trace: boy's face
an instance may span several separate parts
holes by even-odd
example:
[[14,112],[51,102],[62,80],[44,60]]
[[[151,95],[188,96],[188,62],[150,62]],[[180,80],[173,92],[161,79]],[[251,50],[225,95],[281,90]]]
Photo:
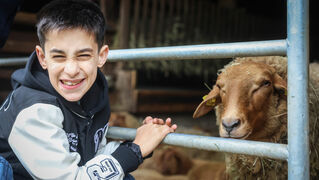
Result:
[[76,101],[80,100],[93,84],[96,79],[98,67],[102,67],[106,61],[108,53],[108,46],[103,46],[98,52],[98,47],[94,36],[81,29],[71,29],[69,30],[53,31],[46,33],[45,51],[39,46],[36,47],[37,56],[42,67],[48,71],[50,82],[56,91],[68,101]]

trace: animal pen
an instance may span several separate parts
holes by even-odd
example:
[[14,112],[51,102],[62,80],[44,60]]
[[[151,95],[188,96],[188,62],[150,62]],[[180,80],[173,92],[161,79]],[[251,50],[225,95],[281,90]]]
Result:
[[[287,0],[287,38],[279,40],[260,41],[214,44],[177,46],[167,47],[147,48],[112,50],[111,49],[108,60],[113,61],[157,60],[207,59],[226,58],[250,56],[275,55],[286,55],[288,58],[288,145],[282,144],[271,143],[203,136],[175,133],[171,133],[164,139],[163,143],[180,146],[208,150],[243,154],[266,157],[288,161],[288,179],[304,180],[309,179],[309,139],[308,134],[309,130],[308,95],[308,75],[309,53],[309,0]],[[136,129],[114,127],[110,127],[107,136],[111,138],[133,140],[136,133]],[[28,58],[5,58],[0,60],[0,66],[15,65],[24,64]]]

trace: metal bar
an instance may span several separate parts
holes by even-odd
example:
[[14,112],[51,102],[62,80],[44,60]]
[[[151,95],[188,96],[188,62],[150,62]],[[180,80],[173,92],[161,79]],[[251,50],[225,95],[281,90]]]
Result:
[[258,41],[248,42],[226,43],[215,44],[199,45],[174,46],[168,47],[146,48],[131,49],[119,50],[111,50],[108,58],[110,61],[131,60],[175,60],[198,59],[228,58],[243,56],[275,55],[286,55],[286,40],[272,40],[270,41]]
[[309,179],[309,139],[308,135],[309,129],[308,93],[308,76],[309,54],[309,0],[287,0],[287,28],[288,46],[287,50],[288,60],[288,143],[289,156],[288,165],[288,179],[291,180],[305,180]]
[[[249,56],[272,55],[286,55],[286,40],[273,40],[269,41],[258,41],[248,42],[226,43],[217,44],[197,45],[174,46],[168,47],[146,48],[128,49],[114,50],[110,50],[108,58],[109,61],[119,61],[142,60],[175,60],[198,59],[228,58],[237,57]],[[5,66],[20,65],[26,62],[28,58],[2,58],[0,61],[0,67]]]
[[9,66],[15,66],[22,65],[26,64],[26,63],[28,59],[28,57],[23,57],[19,58],[0,58],[0,67]]
[[[244,154],[265,157],[284,160],[287,160],[288,154],[287,145],[283,144],[279,144],[253,141],[232,139],[223,138],[206,136],[202,136],[186,134],[174,133],[170,133],[164,138],[163,143],[167,144],[199,149],[217,151]],[[136,133],[136,129],[129,128],[113,127],[109,127],[107,134],[107,137],[117,139],[134,140]]]

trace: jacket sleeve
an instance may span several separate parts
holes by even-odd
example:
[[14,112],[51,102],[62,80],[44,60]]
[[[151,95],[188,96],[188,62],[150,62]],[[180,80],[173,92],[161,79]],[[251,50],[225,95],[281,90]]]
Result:
[[[62,128],[62,123],[64,118],[61,109],[53,105],[39,103],[31,106],[21,111],[18,115],[14,124],[8,140],[11,147],[15,154],[26,169],[34,179],[75,179],[79,180],[88,179],[110,179],[114,180],[121,179],[125,176],[122,166],[118,160],[114,156],[102,151],[83,166],[79,167],[78,164],[81,157],[77,152],[69,152],[69,145],[65,131]],[[113,154],[117,152],[120,148],[113,147]],[[138,164],[135,165],[137,168]]]
[[129,141],[122,143],[118,141],[115,141],[107,142],[106,133],[107,135],[108,126],[103,137],[104,137],[101,143],[100,142],[99,148],[96,154],[96,156],[97,156],[101,154],[110,154],[118,161],[122,168],[125,173],[125,174],[133,171],[137,169],[137,168],[144,160],[139,146]]
[[97,150],[96,156],[102,154],[111,154],[120,146],[121,142],[119,141],[113,141],[107,142],[107,140],[106,136],[108,129],[108,125],[107,128],[103,136],[104,137],[99,145],[98,152]]

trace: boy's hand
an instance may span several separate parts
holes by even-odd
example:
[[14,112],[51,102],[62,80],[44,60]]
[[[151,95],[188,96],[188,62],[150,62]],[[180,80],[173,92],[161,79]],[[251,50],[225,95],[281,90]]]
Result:
[[163,120],[158,118],[147,117],[144,121],[142,126],[137,129],[136,137],[134,141],[132,142],[140,146],[140,149],[143,157],[145,157],[151,153],[162,141],[166,136],[169,133],[173,132],[177,129],[177,125],[175,124],[171,125],[171,120],[170,118],[166,118],[165,125]]
[[[169,126],[170,127],[172,126],[171,122],[171,118],[167,118],[165,122],[162,120],[164,119],[157,118],[153,118],[150,116],[148,116],[144,119],[143,124],[153,123],[154,124],[164,125],[164,123]],[[176,126],[175,128],[175,126],[172,128],[176,129],[178,127]]]
[[147,116],[143,121],[143,124],[153,123],[153,118],[151,116]]

